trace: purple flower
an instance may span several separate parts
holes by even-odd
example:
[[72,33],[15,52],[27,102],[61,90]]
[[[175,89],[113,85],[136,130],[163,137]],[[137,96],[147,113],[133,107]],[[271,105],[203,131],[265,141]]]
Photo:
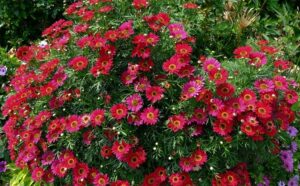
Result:
[[286,171],[288,172],[292,172],[293,170],[293,154],[291,150],[282,150],[280,153],[280,157],[283,162],[283,166]]
[[286,186],[285,182],[281,181],[279,181],[278,184],[278,186]]
[[287,131],[290,136],[293,137],[297,136],[298,131],[295,127],[291,126],[289,126]]
[[264,184],[265,186],[269,186],[270,185],[270,181],[267,176],[264,176],[263,179],[264,180]]
[[288,186],[299,186],[299,176],[297,175],[293,177],[288,181]]
[[7,71],[7,67],[6,66],[2,66],[1,64],[0,69],[0,76],[5,76]]
[[297,151],[298,147],[297,143],[294,141],[292,142],[290,147],[292,152],[295,153]]
[[6,170],[6,161],[1,161],[0,164],[0,172],[5,172]]

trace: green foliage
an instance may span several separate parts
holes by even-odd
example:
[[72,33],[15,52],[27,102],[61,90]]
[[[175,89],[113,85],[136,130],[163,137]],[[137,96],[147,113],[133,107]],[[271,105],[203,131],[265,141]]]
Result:
[[0,180],[4,181],[4,183],[9,183],[10,186],[42,186],[40,185],[47,186],[52,186],[52,184],[39,183],[35,182],[31,179],[31,177],[30,173],[28,169],[21,169],[17,167],[12,163],[7,165],[7,171],[3,174],[0,175]]
[[[11,56],[2,48],[0,48],[0,66],[5,66],[7,67],[7,71],[5,76],[1,76],[0,83],[1,88],[0,93],[0,106],[2,107],[3,104],[7,96],[7,93],[4,88],[8,85],[10,77],[15,73],[16,68],[20,65],[20,61],[15,58],[16,57]],[[2,126],[3,126],[6,119],[2,115],[2,113],[0,113],[0,159],[5,161],[10,162],[9,154],[6,148],[7,144],[7,141],[5,135],[2,130]],[[7,172],[0,175],[0,182],[1,184],[1,180],[8,184],[10,177],[8,174],[9,170],[7,170]]]
[[46,27],[52,23],[56,20],[61,17],[63,11],[66,5],[74,0],[34,0],[36,1],[30,0],[0,0],[0,33],[1,39],[0,46],[6,47],[19,46],[23,44],[29,43],[29,41],[36,39],[38,35],[40,35],[42,29]]

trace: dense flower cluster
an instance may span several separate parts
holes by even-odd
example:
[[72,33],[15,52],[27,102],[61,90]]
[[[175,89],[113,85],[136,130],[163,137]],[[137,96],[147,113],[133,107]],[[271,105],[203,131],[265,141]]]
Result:
[[[207,164],[217,159],[213,149],[201,144],[201,139],[220,139],[230,143],[242,136],[246,143],[269,142],[276,144],[278,133],[288,130],[296,117],[290,106],[298,101],[298,94],[294,89],[297,85],[294,81],[283,74],[292,66],[290,62],[280,59],[273,60],[276,49],[264,44],[258,52],[252,46],[241,46],[234,51],[235,59],[233,63],[241,63],[253,73],[259,73],[261,68],[272,69],[271,75],[255,76],[245,86],[241,86],[239,81],[231,80],[232,71],[213,57],[202,57],[197,61],[194,53],[196,38],[191,37],[182,23],[174,21],[168,13],[162,12],[155,14],[145,11],[142,16],[124,20],[113,25],[98,28],[96,33],[93,23],[105,21],[107,16],[115,19],[114,12],[119,9],[111,0],[89,0],[89,3],[77,2],[69,6],[65,13],[75,21],[59,20],[42,33],[49,43],[45,45],[20,47],[17,51],[17,57],[25,63],[18,68],[11,82],[13,92],[2,108],[3,116],[10,116],[3,129],[8,137],[10,155],[19,168],[29,167],[34,181],[53,182],[59,178],[73,185],[93,184],[98,186],[111,185],[130,185],[141,184],[145,186],[158,185],[168,182],[173,186],[195,185],[197,176],[191,176],[193,172],[205,172]],[[211,172],[205,178],[214,185],[252,185],[247,166],[240,157],[238,165],[221,173]],[[134,14],[151,6],[147,0],[134,0],[129,7]],[[286,163],[290,157],[289,150],[280,152],[280,156]],[[185,9],[197,9],[197,4],[188,3],[181,6]],[[159,153],[158,157],[154,158],[155,152]],[[131,173],[134,177],[128,176],[127,171]]]

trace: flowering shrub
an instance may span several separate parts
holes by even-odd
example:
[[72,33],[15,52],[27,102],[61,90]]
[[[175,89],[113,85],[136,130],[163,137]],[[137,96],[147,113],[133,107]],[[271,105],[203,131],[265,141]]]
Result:
[[37,45],[19,47],[16,56],[25,63],[19,67],[11,81],[12,91],[2,108],[2,114],[9,117],[3,129],[7,135],[11,159],[21,168],[29,168],[33,180],[66,185],[162,185],[168,183],[173,186],[200,185],[249,185],[263,181],[263,175],[272,178],[274,182],[287,180],[297,168],[288,163],[291,155],[284,155],[291,140],[288,134],[298,129],[291,124],[296,120],[296,114],[290,107],[298,101],[297,84],[289,75],[288,71],[292,66],[291,62],[284,60],[276,48],[262,41],[255,45],[241,46],[234,51],[235,59],[222,59],[222,63],[212,56],[198,56],[198,51],[194,44],[197,39],[197,13],[198,5],[191,3],[181,3],[169,1],[159,1],[135,0],[131,3],[124,1],[113,2],[109,0],[90,0],[86,3],[78,2],[67,8],[66,13],[71,20],[60,20],[44,30],[43,35],[47,41]]

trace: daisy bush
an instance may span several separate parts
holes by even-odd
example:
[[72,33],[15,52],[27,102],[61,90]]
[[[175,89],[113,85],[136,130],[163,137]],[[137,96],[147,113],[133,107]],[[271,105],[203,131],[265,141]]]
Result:
[[232,58],[220,58],[216,55],[203,56],[194,44],[199,37],[197,25],[201,20],[198,13],[199,5],[185,1],[135,0],[131,1],[89,0],[72,4],[65,11],[67,19],[61,19],[42,32],[43,41],[35,45],[20,47],[15,54],[23,63],[17,70],[11,81],[11,89],[10,94],[2,108],[2,114],[8,118],[3,129],[8,139],[10,157],[19,168],[29,168],[34,181],[39,182],[54,183],[58,185],[121,185],[170,185],[175,186],[198,185],[241,185],[266,184],[266,179],[274,184],[286,182],[297,173],[297,160],[292,157],[297,151],[297,113],[292,107],[298,100],[299,85],[289,75],[289,71],[293,66],[280,50],[264,41],[241,46],[234,50]]

